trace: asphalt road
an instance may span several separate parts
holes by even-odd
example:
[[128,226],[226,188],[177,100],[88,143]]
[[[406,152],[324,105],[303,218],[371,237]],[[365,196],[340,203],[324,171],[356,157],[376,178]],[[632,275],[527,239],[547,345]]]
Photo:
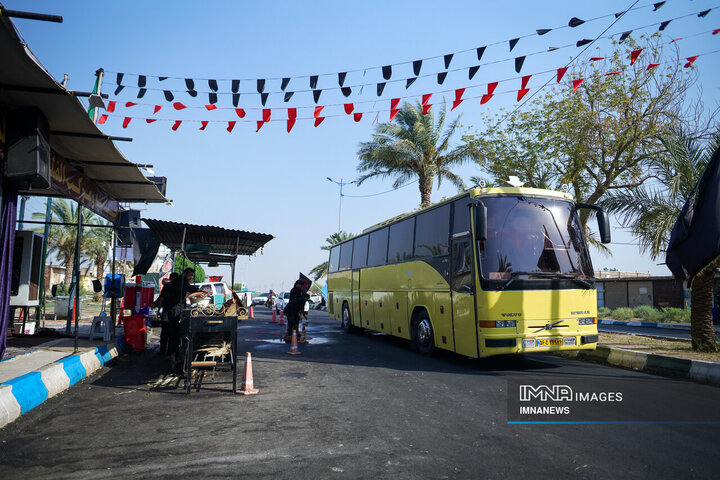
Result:
[[473,360],[443,353],[429,359],[409,350],[407,342],[380,335],[342,333],[324,312],[311,311],[310,344],[300,346],[301,355],[287,355],[288,346],[279,340],[280,327],[267,323],[270,311],[258,307],[255,321],[244,322],[239,332],[240,350],[253,353],[254,379],[259,395],[245,397],[228,392],[230,374],[205,375],[199,389],[186,396],[179,378],[167,374],[166,359],[151,352],[126,356],[0,430],[0,479],[41,478],[226,478],[247,477],[295,479],[356,478],[716,478],[719,424],[508,425],[508,380],[589,379],[593,382],[624,381],[648,395],[647,410],[655,409],[659,418],[680,411],[694,413],[718,410],[720,389],[547,355],[510,356]]
[[617,333],[622,333],[660,337],[677,338],[688,340],[690,339],[690,329],[680,329],[660,328],[633,326],[614,325],[608,324],[598,324],[598,330],[602,332]]

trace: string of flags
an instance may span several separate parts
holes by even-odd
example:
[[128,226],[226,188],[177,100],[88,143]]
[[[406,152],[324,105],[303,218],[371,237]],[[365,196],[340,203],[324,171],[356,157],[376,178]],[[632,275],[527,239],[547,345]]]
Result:
[[[148,91],[162,91],[167,102],[175,102],[177,94],[184,93],[195,99],[199,94],[208,95],[208,104],[217,104],[219,95],[230,96],[234,107],[238,107],[241,95],[253,94],[259,95],[262,106],[266,106],[270,94],[281,94],[284,103],[288,103],[296,93],[312,92],[314,104],[319,104],[323,91],[338,90],[347,98],[359,89],[375,85],[378,98],[383,95],[387,82],[405,82],[406,90],[420,78],[435,76],[438,85],[442,85],[450,72],[468,70],[468,80],[472,80],[482,66],[514,60],[515,72],[520,73],[527,57],[574,46],[581,47],[602,38],[608,38],[619,34],[621,43],[635,31],[659,25],[658,30],[663,32],[672,21],[691,16],[705,18],[713,8],[687,14],[643,27],[592,39],[584,38],[572,44],[557,47],[551,46],[545,50],[530,53],[510,59],[497,60],[492,62],[480,63],[488,47],[506,43],[511,53],[521,39],[534,35],[540,36],[561,28],[576,28],[585,23],[612,16],[619,17],[628,11],[652,6],[654,11],[658,10],[667,2],[655,2],[648,5],[633,8],[629,10],[601,16],[588,20],[572,17],[565,26],[551,28],[537,29],[535,33],[522,36],[444,55],[377,67],[371,67],[330,74],[317,74],[308,76],[252,79],[197,79],[181,77],[159,76],[106,71],[108,75],[115,74],[115,83],[106,80],[106,84],[115,85],[114,95],[118,96],[126,87],[137,88],[137,99],[142,99]],[[382,81],[355,85],[347,85],[348,73],[363,72],[363,78],[368,71],[377,69],[382,74]],[[464,53],[474,51],[478,61],[472,65],[449,69],[456,54]],[[441,57],[444,70],[421,74],[424,62]],[[319,77],[337,75],[337,87],[318,88]],[[413,76],[406,78],[393,78],[394,71],[400,71],[397,67],[411,63]],[[162,84],[169,79],[184,81],[185,89],[169,88]],[[289,89],[291,82],[297,87],[299,79],[308,79],[307,87]],[[280,91],[267,88],[270,80],[280,80]],[[137,87],[124,83],[126,76],[137,76]],[[157,88],[148,86],[148,78],[157,79]],[[254,90],[241,90],[241,85],[252,83]],[[221,91],[219,82],[229,83],[229,91],[225,85]],[[207,90],[199,90],[198,85],[207,83]]]
[[[247,110],[261,110],[260,120],[245,119],[246,111],[242,108],[233,108],[234,112],[240,120],[177,120],[154,118],[144,118],[114,114],[119,105],[116,100],[108,102],[107,113],[99,117],[98,124],[104,124],[112,117],[123,118],[122,127],[127,128],[132,120],[144,120],[147,125],[156,121],[172,122],[172,130],[176,132],[183,123],[200,123],[200,130],[205,130],[210,123],[227,123],[227,132],[232,132],[238,121],[256,123],[256,133],[266,124],[272,121],[285,121],[287,132],[290,132],[298,120],[312,119],[316,128],[328,117],[339,117],[343,114],[334,114],[328,115],[324,113],[326,107],[335,107],[341,104],[271,109],[267,108],[258,109],[252,108]],[[560,84],[568,71],[568,66],[533,74],[460,88],[454,90],[423,94],[420,98],[423,116],[427,114],[432,106],[431,100],[434,95],[453,92],[454,96],[451,111],[467,100],[480,99],[480,106],[488,103],[495,95],[515,93],[518,102],[529,92],[528,83],[534,75],[553,73],[556,84]],[[355,110],[356,105],[370,103],[377,104],[376,100],[342,104],[344,114],[353,117],[354,122],[360,122],[365,114],[376,114],[376,120],[380,113],[389,111],[385,109],[360,112]],[[390,98],[389,121],[392,122],[400,109],[400,102],[417,96]],[[684,58],[681,62],[684,68],[690,68],[702,56],[720,53],[720,49]],[[177,111],[189,108],[204,108],[208,111],[229,109],[208,104],[203,107],[188,107],[178,101],[171,106]],[[499,84],[519,80],[521,87],[496,93]],[[587,78],[576,78],[564,83],[572,88],[574,94]],[[644,49],[639,48],[629,53],[629,65],[634,66]],[[486,91],[478,95],[468,97],[464,96],[467,90],[479,88],[485,86]],[[312,109],[312,117],[297,117],[300,109]],[[625,70],[617,70],[596,74],[597,77],[622,74]],[[644,69],[651,70],[662,64],[658,62],[648,62]],[[142,104],[128,101],[123,106],[128,109]],[[163,110],[163,105],[153,105],[153,115]],[[605,57],[592,57],[590,61],[602,61]],[[276,119],[284,111],[288,112],[286,118]],[[720,34],[720,29],[716,29],[713,34]],[[273,119],[273,111],[276,115]]]

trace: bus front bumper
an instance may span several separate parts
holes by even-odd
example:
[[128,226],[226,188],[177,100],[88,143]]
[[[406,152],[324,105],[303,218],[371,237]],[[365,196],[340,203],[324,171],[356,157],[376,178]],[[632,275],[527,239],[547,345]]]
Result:
[[482,356],[486,356],[511,353],[523,353],[576,350],[593,350],[597,347],[598,337],[598,333],[587,333],[581,334],[576,334],[557,335],[547,336],[485,336],[482,341],[481,352]]

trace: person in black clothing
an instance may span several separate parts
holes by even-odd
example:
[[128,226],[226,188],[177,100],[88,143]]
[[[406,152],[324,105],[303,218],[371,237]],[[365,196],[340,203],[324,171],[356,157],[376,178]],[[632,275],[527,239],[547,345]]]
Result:
[[181,276],[177,278],[164,288],[163,292],[164,296],[163,300],[163,304],[168,310],[168,341],[167,352],[170,356],[178,352],[180,336],[180,318],[184,307],[185,299],[190,296],[204,296],[210,293],[190,284],[189,281],[194,275],[194,270],[191,268],[186,268]]
[[290,341],[293,331],[298,329],[300,318],[300,314],[303,310],[305,304],[309,299],[309,294],[305,293],[305,294],[300,293],[299,295],[289,300],[284,310],[284,314],[287,316],[287,334],[286,341]]
[[162,307],[161,320],[161,324],[160,345],[158,353],[160,355],[166,354],[169,340],[169,333],[170,329],[168,324],[169,308],[164,305],[164,294],[170,283],[179,277],[179,273],[172,272],[167,280],[164,281],[162,290],[157,299],[153,302],[152,307],[157,308]]

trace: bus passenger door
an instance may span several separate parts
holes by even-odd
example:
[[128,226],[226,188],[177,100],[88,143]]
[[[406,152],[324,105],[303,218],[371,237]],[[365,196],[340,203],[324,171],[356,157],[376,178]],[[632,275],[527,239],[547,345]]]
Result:
[[463,355],[478,357],[475,303],[475,294],[472,241],[470,236],[460,237],[452,240],[451,274],[450,285],[451,283],[452,306],[453,329],[455,344],[455,352]]
[[360,294],[360,270],[352,270],[352,289],[351,293],[352,301],[352,310],[351,320],[353,325],[358,327],[362,327],[361,303]]

